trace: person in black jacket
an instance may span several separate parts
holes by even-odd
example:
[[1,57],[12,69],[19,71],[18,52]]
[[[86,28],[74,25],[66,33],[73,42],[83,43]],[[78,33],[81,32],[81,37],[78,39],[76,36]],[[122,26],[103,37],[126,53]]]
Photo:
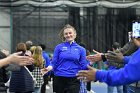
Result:
[[[17,64],[17,68],[20,68],[16,71],[12,71],[10,82],[10,84],[9,91],[13,93],[32,93],[34,90],[34,84],[33,79],[27,70],[28,69],[30,70],[28,71],[33,71],[34,68],[33,65],[28,65],[27,67],[26,65],[27,69],[23,66],[18,66]],[[18,43],[16,50],[17,52],[22,51],[22,55],[21,53],[20,56],[29,56],[27,55],[26,54],[26,47],[25,43]]]
[[29,65],[33,63],[33,62],[32,58],[28,57],[20,56],[21,52],[15,53],[9,55],[9,51],[5,50],[6,49],[1,49],[0,52],[0,93],[7,93],[7,88],[9,87],[5,86],[5,84],[9,79],[10,75],[9,70],[14,70],[15,69],[12,64],[24,66],[25,65]]
[[[0,93],[7,93],[6,90],[7,92],[7,88],[4,83],[6,83],[8,80],[9,79],[7,73],[8,72],[5,68],[7,67],[5,66],[4,66],[0,68]],[[0,52],[0,59],[2,59],[6,57],[6,56],[1,50]]]

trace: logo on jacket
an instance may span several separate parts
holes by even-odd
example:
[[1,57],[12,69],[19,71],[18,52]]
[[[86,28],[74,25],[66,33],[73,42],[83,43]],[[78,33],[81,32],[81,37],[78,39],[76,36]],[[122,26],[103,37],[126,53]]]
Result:
[[77,48],[74,50],[79,50]]
[[67,47],[62,47],[62,51],[68,50],[67,49]]

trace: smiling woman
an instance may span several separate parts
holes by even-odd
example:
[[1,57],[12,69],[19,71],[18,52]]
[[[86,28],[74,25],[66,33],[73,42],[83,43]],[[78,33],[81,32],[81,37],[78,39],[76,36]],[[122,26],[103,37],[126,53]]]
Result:
[[80,87],[80,82],[76,77],[77,72],[82,69],[87,69],[87,65],[89,64],[86,60],[86,53],[85,49],[76,43],[75,40],[77,33],[76,35],[76,31],[74,27],[68,24],[63,27],[59,34],[60,37],[63,42],[57,45],[54,51],[54,56],[53,56],[51,65],[50,65],[46,68],[42,69],[42,73],[44,74],[53,69],[54,73],[53,90],[53,92],[58,93],[79,93]]
[[60,30],[59,36],[61,39],[61,40],[65,42],[65,41],[72,42],[73,42],[76,37],[76,32],[75,28],[68,24],[66,25],[65,26],[61,31]]

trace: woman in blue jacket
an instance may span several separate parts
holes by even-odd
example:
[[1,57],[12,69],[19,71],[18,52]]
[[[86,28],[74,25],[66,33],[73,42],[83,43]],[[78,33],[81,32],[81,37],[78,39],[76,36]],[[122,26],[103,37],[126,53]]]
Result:
[[42,70],[42,73],[46,73],[51,70],[55,71],[54,72],[53,89],[54,92],[57,93],[79,93],[80,87],[80,83],[78,79],[77,81],[76,74],[77,74],[79,70],[86,69],[87,69],[88,62],[86,60],[86,50],[75,42],[76,35],[76,31],[73,26],[67,25],[59,32],[61,33],[59,33],[61,40],[62,38],[63,43],[57,45],[54,51],[54,56],[53,56],[51,65],[46,68]]
[[88,79],[85,81],[98,80],[101,82],[104,82],[111,86],[115,86],[122,85],[130,84],[134,82],[136,82],[140,80],[140,73],[139,75],[140,69],[140,38],[134,38],[133,41],[138,47],[138,50],[130,57],[124,57],[124,62],[127,63],[124,67],[118,70],[113,70],[109,71],[99,70],[93,68],[89,66],[88,67],[89,70],[83,70],[79,71],[77,75],[78,77],[78,78],[82,76],[86,77]]

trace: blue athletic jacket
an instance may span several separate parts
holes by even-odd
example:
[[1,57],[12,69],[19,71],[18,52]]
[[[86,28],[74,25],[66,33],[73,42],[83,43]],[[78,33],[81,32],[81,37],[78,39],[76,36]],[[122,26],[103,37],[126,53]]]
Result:
[[[45,67],[48,67],[50,64],[50,60],[49,56],[46,51],[42,51],[42,54],[45,61]],[[49,74],[50,76],[50,72],[46,73],[48,74],[44,74],[48,76]]]
[[118,70],[109,70],[111,71],[98,70],[96,73],[96,80],[99,80],[100,82],[104,82],[111,86],[122,85],[130,84],[132,83],[140,80],[140,46],[137,51],[130,57],[128,59],[126,56],[124,60],[129,62],[124,62],[129,64],[127,64],[122,68],[121,68]]
[[66,42],[62,43],[56,46],[55,51],[54,49],[54,54],[53,56],[51,65],[52,65],[55,77],[56,76],[71,77],[76,77],[76,73],[77,74],[79,70],[86,69],[87,69],[87,65],[89,64],[86,60],[86,52],[85,48],[82,47],[75,42],[74,41],[71,45],[69,42]]

